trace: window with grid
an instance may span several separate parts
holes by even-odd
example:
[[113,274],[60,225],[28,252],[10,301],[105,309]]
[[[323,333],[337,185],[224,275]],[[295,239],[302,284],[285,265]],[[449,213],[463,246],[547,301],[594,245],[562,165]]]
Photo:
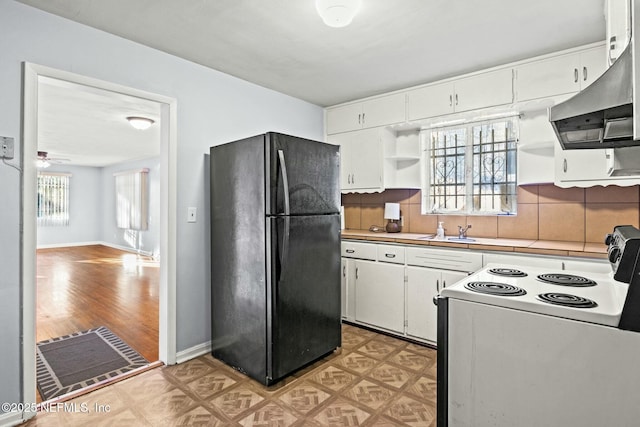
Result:
[[71,174],[65,173],[51,173],[39,173],[37,177],[37,210],[36,214],[38,226],[69,226],[69,196],[70,180]]
[[423,139],[426,169],[423,190],[423,213],[500,214],[515,214],[517,210],[517,160],[516,156],[517,130],[517,117],[510,117],[505,119],[423,131]]
[[116,211],[116,224],[118,228],[132,230],[148,230],[148,169],[128,171],[115,173]]

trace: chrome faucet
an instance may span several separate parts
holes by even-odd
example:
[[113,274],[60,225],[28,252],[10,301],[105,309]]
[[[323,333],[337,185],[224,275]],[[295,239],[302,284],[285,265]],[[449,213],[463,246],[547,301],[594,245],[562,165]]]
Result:
[[472,225],[470,224],[465,227],[458,225],[458,231],[459,235],[458,238],[461,239],[466,239],[467,237],[466,233],[469,228],[472,228]]

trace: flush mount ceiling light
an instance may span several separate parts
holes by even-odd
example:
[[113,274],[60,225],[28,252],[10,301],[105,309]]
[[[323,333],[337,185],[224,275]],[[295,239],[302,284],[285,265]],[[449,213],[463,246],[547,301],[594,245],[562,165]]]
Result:
[[361,0],[316,0],[316,8],[318,13],[326,25],[332,27],[343,27],[349,25],[356,14],[361,4]]
[[130,116],[126,118],[134,129],[144,130],[148,129],[154,122],[154,120],[144,117],[134,116]]

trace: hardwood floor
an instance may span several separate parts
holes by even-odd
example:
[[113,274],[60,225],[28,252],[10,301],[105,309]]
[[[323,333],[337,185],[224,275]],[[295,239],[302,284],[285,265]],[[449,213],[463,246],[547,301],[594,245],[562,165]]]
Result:
[[38,342],[44,340],[104,325],[151,362],[158,360],[159,264],[150,258],[100,245],[47,249],[37,250],[37,303],[36,336]]

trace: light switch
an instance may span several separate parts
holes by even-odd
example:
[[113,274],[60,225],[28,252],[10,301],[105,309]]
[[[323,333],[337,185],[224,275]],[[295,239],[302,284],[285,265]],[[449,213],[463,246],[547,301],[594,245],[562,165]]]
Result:
[[188,215],[187,222],[194,223],[196,222],[197,214],[197,208],[195,207],[188,207]]

